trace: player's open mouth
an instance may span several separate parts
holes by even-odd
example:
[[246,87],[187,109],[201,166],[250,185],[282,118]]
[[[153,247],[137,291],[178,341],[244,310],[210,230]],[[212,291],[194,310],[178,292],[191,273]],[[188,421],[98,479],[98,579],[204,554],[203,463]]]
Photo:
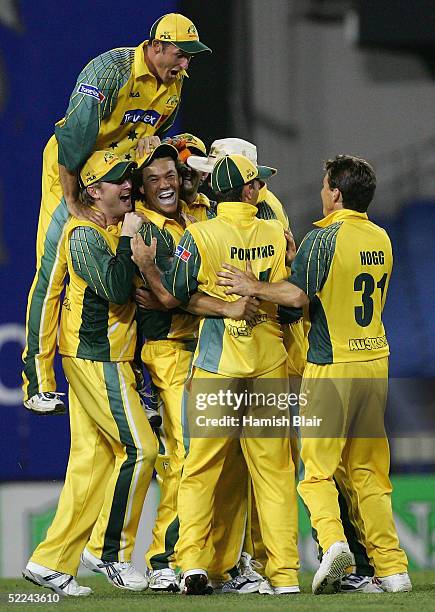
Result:
[[158,197],[159,203],[164,206],[170,206],[176,203],[176,194],[174,190],[166,190],[159,193]]

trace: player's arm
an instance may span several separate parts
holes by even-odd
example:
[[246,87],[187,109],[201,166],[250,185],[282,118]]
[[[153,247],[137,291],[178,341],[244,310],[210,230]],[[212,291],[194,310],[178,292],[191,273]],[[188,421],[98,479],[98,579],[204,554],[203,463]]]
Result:
[[147,247],[140,236],[135,236],[132,241],[133,259],[146,279],[148,285],[162,304],[168,308],[173,308],[188,303],[191,296],[198,289],[197,276],[201,261],[200,256],[193,238],[189,231],[185,231],[175,251],[172,267],[166,274],[162,275],[155,264],[156,244],[155,238],[151,241],[151,246]]
[[234,320],[248,320],[256,314],[260,302],[256,298],[248,297],[243,297],[231,302],[198,292],[193,294],[185,308],[189,312],[198,316],[213,316],[217,317],[230,318]]
[[315,295],[323,285],[329,268],[328,258],[323,239],[323,235],[318,230],[314,230],[304,239],[293,263],[292,273],[288,281],[282,281],[275,283],[265,283],[258,280],[252,273],[249,262],[247,271],[244,272],[228,264],[224,264],[225,270],[218,273],[219,279],[217,284],[228,287],[226,294],[234,293],[245,296],[252,296],[272,302],[282,306],[299,307],[306,305]]
[[101,55],[91,61],[80,73],[70,99],[65,118],[56,124],[55,133],[59,148],[58,157],[60,179],[65,199],[69,212],[76,217],[89,219],[101,225],[104,219],[88,207],[84,207],[79,198],[79,187],[77,175],[80,168],[94,149],[102,120],[111,113],[115,105],[119,89],[123,84],[125,77],[121,77],[116,62],[110,57],[109,52]]
[[85,281],[89,288],[100,297],[110,302],[118,304],[126,304],[130,298],[135,271],[135,267],[131,259],[130,239],[139,228],[141,224],[141,218],[134,213],[126,213],[122,230],[115,256],[111,251],[103,236],[94,228],[87,226],[80,226],[74,229],[70,237],[69,246],[73,268],[76,274]]

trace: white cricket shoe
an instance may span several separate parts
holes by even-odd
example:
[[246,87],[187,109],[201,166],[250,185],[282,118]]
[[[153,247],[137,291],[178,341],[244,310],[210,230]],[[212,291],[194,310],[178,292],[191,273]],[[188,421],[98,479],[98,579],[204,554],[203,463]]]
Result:
[[353,573],[346,574],[341,580],[340,592],[345,593],[382,593],[384,592],[376,583],[372,577],[360,575]]
[[23,402],[25,407],[32,412],[39,415],[63,414],[67,411],[66,406],[60,398],[64,393],[48,392],[41,392],[43,393],[38,393]]
[[150,570],[148,575],[149,583],[149,588],[153,590],[162,592],[162,591],[175,593],[180,591],[179,584],[179,580],[177,575],[173,569],[169,568],[164,568],[160,570]]
[[142,574],[129,562],[118,562],[114,561],[107,562],[97,558],[93,555],[85,548],[81,556],[81,562],[86,568],[94,572],[99,573],[105,576],[109,583],[113,584],[117,588],[134,591],[144,591],[148,586],[148,579]]
[[221,593],[231,593],[246,594],[258,592],[259,588],[264,579],[254,568],[261,568],[262,564],[256,561],[246,552],[242,552],[238,565],[239,575],[223,584],[221,589]]
[[383,591],[392,593],[403,592],[408,592],[412,591],[412,584],[409,576],[407,572],[403,572],[380,578],[381,577],[375,577],[374,581]]
[[345,574],[345,569],[353,563],[353,557],[348,546],[347,542],[338,541],[332,544],[324,554],[320,566],[313,579],[312,590],[313,594],[328,594],[337,593],[340,588],[342,578]]
[[275,595],[275,591],[273,587],[272,587],[267,579],[263,578],[258,590],[258,593],[264,595]]
[[271,585],[267,579],[263,579],[259,587],[258,593],[264,595],[275,595],[292,594],[296,594],[300,593],[300,588],[296,585],[292,586],[288,586],[274,587]]
[[61,596],[85,597],[92,594],[92,588],[80,586],[72,575],[59,572],[33,562],[29,561],[21,574],[24,578],[36,585],[48,588]]

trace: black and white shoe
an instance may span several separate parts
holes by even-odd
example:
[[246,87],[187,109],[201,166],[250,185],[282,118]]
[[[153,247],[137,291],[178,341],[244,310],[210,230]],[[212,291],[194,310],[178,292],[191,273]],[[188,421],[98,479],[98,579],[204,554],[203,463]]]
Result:
[[348,546],[347,542],[339,541],[332,544],[324,554],[320,566],[313,579],[312,590],[313,594],[330,594],[337,593],[340,588],[342,579],[345,574],[346,569],[353,564],[353,557]]
[[262,564],[253,559],[251,555],[245,552],[242,552],[238,565],[239,575],[232,579],[226,582],[222,586],[221,593],[231,593],[246,594],[258,592],[261,584],[264,580],[263,576],[257,572],[255,568],[261,568]]
[[196,569],[194,570],[189,570],[184,573],[181,583],[181,592],[185,595],[213,595],[213,588],[209,583],[207,574],[204,570]]
[[172,568],[165,568],[158,570],[153,570],[149,571],[148,575],[149,583],[149,588],[157,592],[167,592],[178,593],[180,589],[178,576]]
[[382,593],[384,592],[375,582],[372,577],[360,575],[353,573],[345,574],[341,581],[340,592],[345,593]]
[[86,568],[94,572],[104,575],[111,584],[117,588],[134,591],[144,591],[148,586],[148,579],[142,574],[129,562],[107,562],[97,558],[85,548],[81,556],[81,562]]
[[23,401],[24,405],[27,409],[35,414],[42,415],[55,415],[64,414],[67,410],[66,406],[60,398],[64,393],[48,392],[42,392],[34,395],[30,399]]
[[45,587],[50,589],[61,596],[84,597],[89,596],[92,592],[91,588],[80,586],[72,575],[59,572],[33,562],[29,561],[21,574],[24,578],[35,585]]

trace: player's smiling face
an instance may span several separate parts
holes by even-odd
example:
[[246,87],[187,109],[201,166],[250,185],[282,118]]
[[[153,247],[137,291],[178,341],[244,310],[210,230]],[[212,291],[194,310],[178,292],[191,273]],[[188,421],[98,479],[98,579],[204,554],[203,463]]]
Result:
[[142,186],[140,189],[144,196],[145,203],[149,208],[158,212],[169,218],[174,218],[177,214],[178,209],[179,187],[179,179],[174,160],[170,158],[160,158],[152,161],[150,165],[142,169]]
[[170,85],[175,82],[176,78],[182,71],[187,69],[190,61],[191,57],[172,44],[160,44],[156,49],[156,53],[153,60],[155,70],[159,78],[164,85]]
[[118,223],[127,212],[131,212],[133,208],[131,196],[132,188],[132,181],[129,174],[116,183],[102,181],[98,187],[88,187],[90,193],[95,199],[95,206],[105,214],[107,225]]
[[196,171],[185,164],[184,163],[181,172],[182,197],[189,199],[196,196],[199,186],[201,178],[201,173]]

